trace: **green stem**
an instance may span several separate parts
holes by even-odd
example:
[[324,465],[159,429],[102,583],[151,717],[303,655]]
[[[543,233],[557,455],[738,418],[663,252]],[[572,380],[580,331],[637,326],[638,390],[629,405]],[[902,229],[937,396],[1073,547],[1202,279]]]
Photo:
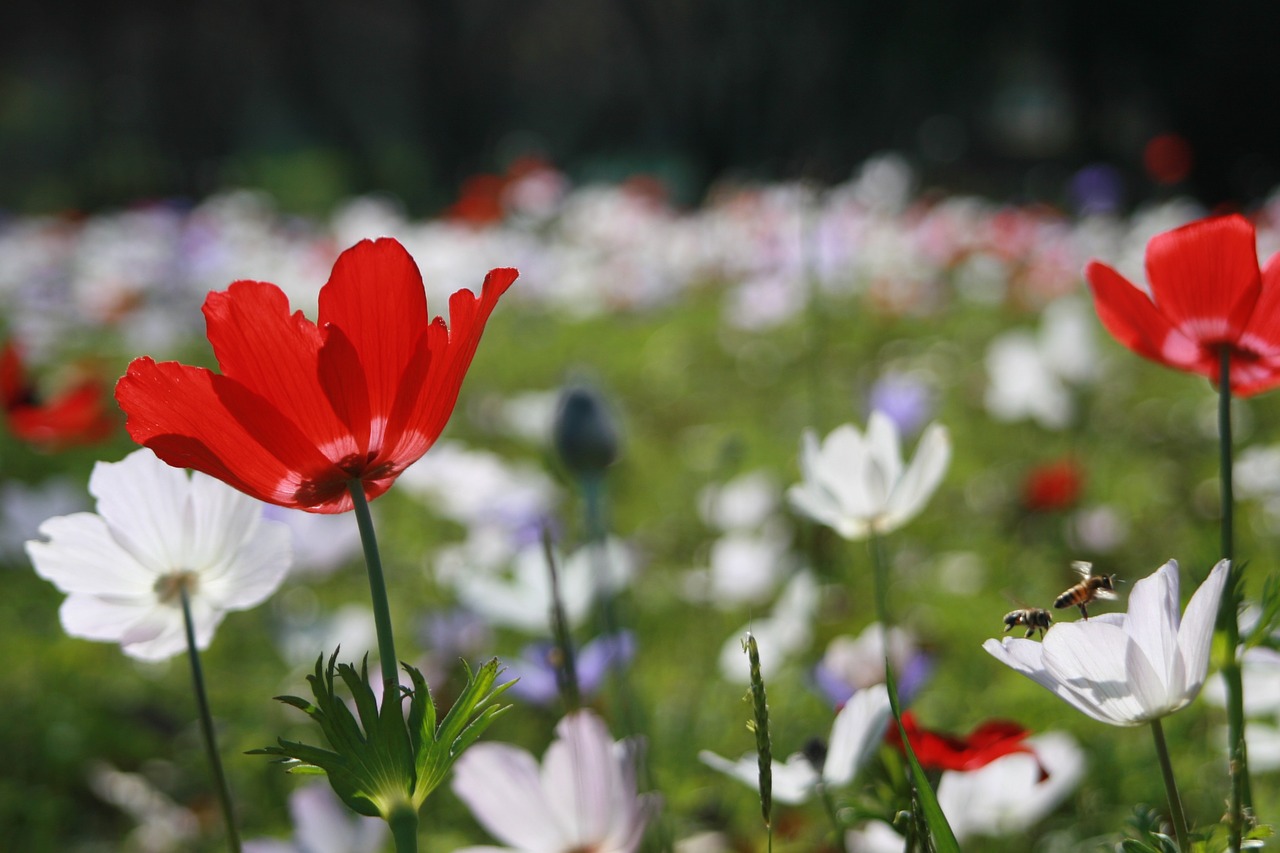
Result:
[[189,657],[204,743],[216,786],[227,834],[228,845],[232,853],[240,853],[241,845],[234,813],[230,791],[221,763],[199,655],[196,644],[188,591],[184,583],[179,588]]
[[1222,666],[1227,702],[1230,790],[1228,819],[1229,841],[1231,851],[1240,851],[1246,812],[1252,805],[1245,739],[1242,676],[1238,655],[1240,641],[1238,615],[1242,596],[1240,572],[1234,559],[1233,476],[1230,374],[1230,350],[1223,346],[1220,357],[1218,420],[1219,424],[1221,500],[1221,556],[1231,561],[1227,581],[1218,616],[1218,623],[1225,635],[1227,654]]
[[396,853],[417,853],[418,829],[418,816],[415,810],[409,805],[405,804],[393,810],[388,820],[389,826],[393,837]]
[[1160,720],[1158,718],[1151,721],[1151,725],[1156,749],[1167,794],[1175,834],[1179,850],[1183,853],[1189,853],[1190,849],[1187,824],[1180,797],[1174,777],[1167,745]]
[[[819,781],[817,787],[827,815],[832,827],[835,837],[835,848],[842,853],[848,853],[845,837],[845,833],[837,812],[834,801],[829,789],[824,782]],[[821,768],[818,769],[821,774]]]
[[397,657],[395,651],[388,597],[372,518],[362,484],[358,477],[348,481],[348,490],[352,497],[354,514],[360,531],[371,595],[383,682],[383,698],[397,695],[399,691],[399,674]]
[[551,601],[551,625],[559,659],[554,661],[557,684],[568,713],[581,708],[581,698],[571,635],[563,606],[554,551],[549,530],[545,526],[542,531],[542,543],[550,581]]

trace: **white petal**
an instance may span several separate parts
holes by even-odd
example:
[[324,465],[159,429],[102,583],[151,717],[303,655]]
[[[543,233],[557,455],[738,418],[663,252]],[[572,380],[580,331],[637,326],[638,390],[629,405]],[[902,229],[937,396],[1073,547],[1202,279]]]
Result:
[[185,558],[189,568],[203,572],[222,566],[231,560],[243,542],[253,537],[262,519],[263,504],[214,478],[199,472],[192,472],[190,486],[190,530]]
[[137,598],[108,600],[98,596],[73,593],[66,598],[59,610],[60,619],[67,634],[74,637],[98,641],[119,642],[126,636],[138,636],[140,632],[149,632],[153,636],[162,632],[166,623],[172,621],[181,626],[181,614],[161,605],[151,596]]
[[148,567],[140,563],[117,543],[100,517],[91,513],[78,513],[73,515],[50,518],[40,525],[39,533],[50,541],[30,540],[25,547],[37,573],[64,592],[130,597],[154,597],[154,587],[158,576]]
[[208,600],[212,606],[225,610],[244,610],[258,605],[275,591],[288,573],[292,559],[292,532],[285,523],[263,520],[253,528],[252,533],[218,569],[200,573],[197,595]]
[[547,794],[543,789],[537,763],[527,752],[504,744],[481,742],[467,749],[454,765],[452,790],[465,803],[476,819],[492,836],[519,850],[554,850],[566,846],[566,840],[553,818]]
[[1042,642],[1045,668],[1066,691],[1076,696],[1082,705],[1094,708],[1099,718],[1116,725],[1136,725],[1166,711],[1164,685],[1123,628],[1094,620],[1090,623],[1080,622],[1055,625]]
[[848,785],[861,767],[883,740],[890,711],[890,705],[887,690],[883,685],[876,685],[855,693],[837,715],[833,727],[823,771],[824,782],[836,786]]
[[[819,780],[819,775],[804,755],[794,754],[784,763],[775,761],[771,762],[772,796],[776,801],[791,804],[800,804],[811,797]],[[759,792],[759,771],[758,758],[755,753],[747,753],[735,763],[712,752],[704,750],[699,752],[699,759],[708,766],[742,782],[755,791]]]
[[1130,595],[1127,610],[1126,631],[1143,652],[1165,685],[1171,685],[1174,681],[1175,664],[1178,660],[1177,649],[1177,637],[1180,614],[1178,563],[1171,559],[1153,574],[1136,582]]
[[146,449],[133,452],[117,463],[96,463],[88,487],[97,500],[97,511],[103,517],[122,546],[159,574],[191,567],[184,563],[188,550],[189,520],[187,516],[190,482],[185,471],[167,466]]
[[949,432],[940,424],[932,424],[925,431],[917,447],[916,453],[908,469],[897,484],[891,497],[882,531],[894,529],[912,518],[920,512],[939,485],[949,464],[951,451]]
[[840,510],[842,515],[869,518],[878,513],[882,506],[876,503],[868,492],[866,479],[869,454],[869,447],[860,432],[850,424],[844,424],[832,431],[823,442],[821,456],[811,481],[815,486],[828,492]]
[[[1069,689],[1047,670],[1044,663],[1042,644],[1028,639],[1006,637],[1001,640],[989,639],[984,642],[983,649],[999,660],[1047,689],[1085,714],[1099,721],[1114,725],[1118,723],[1106,716],[1093,704],[1086,701]],[[1056,625],[1050,632],[1056,631],[1066,625]]]
[[572,713],[563,718],[557,726],[557,738],[546,751],[543,761],[542,788],[550,794],[550,806],[570,846],[591,846],[608,835],[615,804],[622,799],[617,792],[621,782],[614,757],[614,742],[603,722],[591,712],[585,710]]
[[876,461],[890,488],[901,478],[903,467],[903,457],[900,438],[894,421],[878,409],[871,413],[868,421],[866,438],[870,457]]
[[[127,655],[142,660],[157,661],[188,651],[184,624],[180,612],[176,618],[164,623],[164,630],[155,636],[144,638],[125,637],[122,641],[122,649]],[[222,611],[209,610],[197,599],[192,601],[192,615],[196,646],[200,650],[207,649],[217,628],[225,615]],[[159,609],[178,610],[171,607],[163,607]]]
[[1187,607],[1178,631],[1177,642],[1180,657],[1184,666],[1186,682],[1182,687],[1185,701],[1193,699],[1198,692],[1206,677],[1214,626],[1230,568],[1230,561],[1222,560],[1215,565],[1210,574],[1193,595]]

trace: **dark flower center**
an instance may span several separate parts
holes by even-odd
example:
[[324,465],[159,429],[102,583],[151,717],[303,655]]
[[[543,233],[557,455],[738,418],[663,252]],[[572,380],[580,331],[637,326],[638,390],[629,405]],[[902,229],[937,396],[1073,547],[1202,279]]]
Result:
[[166,574],[157,579],[153,589],[161,603],[175,606],[179,606],[182,593],[186,592],[188,597],[195,593],[199,585],[199,576],[194,572],[187,569]]

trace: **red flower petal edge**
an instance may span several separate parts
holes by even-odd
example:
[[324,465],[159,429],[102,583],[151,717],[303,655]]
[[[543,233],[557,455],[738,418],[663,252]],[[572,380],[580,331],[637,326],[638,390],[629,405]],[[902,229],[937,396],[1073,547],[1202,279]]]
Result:
[[[902,713],[902,726],[922,767],[937,770],[970,771],[982,767],[1003,756],[1018,753],[1036,754],[1024,742],[1030,733],[1022,727],[1009,721],[993,720],[982,723],[965,737],[920,728],[911,712]],[[902,750],[902,741],[896,726],[889,726],[885,741]]]
[[399,474],[432,446],[448,420],[490,314],[519,273],[513,269],[494,269],[486,276],[479,296],[463,289],[450,297],[450,322],[429,316],[421,276],[412,258],[396,240],[362,241],[341,254],[320,294],[318,324],[290,311],[286,296],[273,283],[237,281],[225,291],[210,293],[204,306],[208,335],[222,373],[172,362],[158,363],[146,356],[135,360],[116,386],[116,398],[128,416],[126,426],[131,436],[171,465],[198,469],[266,502],[317,512],[344,512],[353,506],[347,485],[357,479],[370,501],[385,492]]

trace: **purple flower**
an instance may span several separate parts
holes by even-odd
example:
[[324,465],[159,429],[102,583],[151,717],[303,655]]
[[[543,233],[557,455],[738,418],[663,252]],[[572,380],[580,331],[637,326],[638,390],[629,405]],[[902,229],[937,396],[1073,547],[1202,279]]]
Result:
[[[512,694],[532,703],[545,706],[555,702],[559,694],[556,678],[559,649],[549,641],[526,645],[518,660],[506,662],[506,677],[518,679],[510,689]],[[575,668],[580,693],[586,698],[598,691],[609,673],[627,666],[634,657],[636,648],[633,635],[627,630],[615,634],[598,637],[582,646],[575,655]]]
[[934,408],[933,391],[927,382],[923,380],[918,372],[890,372],[881,377],[872,385],[868,397],[868,408],[873,411],[881,411],[893,421],[901,435],[914,435],[932,415]]

